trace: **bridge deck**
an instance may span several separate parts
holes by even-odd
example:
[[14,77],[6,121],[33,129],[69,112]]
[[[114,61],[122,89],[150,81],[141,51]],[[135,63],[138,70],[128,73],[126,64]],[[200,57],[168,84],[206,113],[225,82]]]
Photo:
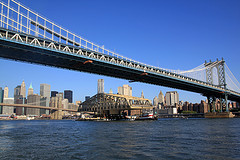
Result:
[[[231,100],[240,102],[240,94],[229,90],[225,90],[222,88],[189,78],[180,76],[176,74],[163,71],[158,72],[149,68],[142,68],[145,66],[140,66],[139,68],[130,66],[131,62],[114,57],[105,55],[99,53],[84,49],[82,49],[76,46],[67,45],[33,36],[20,33],[0,28],[0,57],[10,59],[32,63],[61,68],[97,74],[130,80],[134,82],[140,82],[169,87],[199,93],[205,96],[209,96],[214,95],[217,97],[224,97],[224,93],[228,91],[228,98]],[[11,38],[17,34],[22,37],[22,41]],[[56,48],[52,47],[48,47],[53,43]],[[83,54],[77,54],[77,50],[81,52]],[[102,59],[103,56],[106,60]]]
[[40,106],[31,105],[25,104],[10,104],[0,103],[0,106],[7,106],[18,107],[33,108],[45,109],[52,110],[56,110],[67,111],[74,112],[78,112],[78,110],[67,109],[61,108],[50,107]]

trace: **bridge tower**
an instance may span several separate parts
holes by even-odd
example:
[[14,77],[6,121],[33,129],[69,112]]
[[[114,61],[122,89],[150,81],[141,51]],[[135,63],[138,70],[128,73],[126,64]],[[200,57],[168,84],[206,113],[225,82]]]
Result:
[[[217,85],[225,89],[227,89],[227,87],[225,75],[225,62],[223,58],[219,62],[218,58],[217,61],[213,62],[210,59],[210,62],[205,61],[206,73],[206,82],[213,85]],[[224,92],[217,96],[215,95],[207,95],[209,106],[209,112],[213,111],[214,113],[216,110],[216,99],[219,98],[221,110],[221,113],[224,109],[224,111],[228,112],[228,93],[226,92]],[[215,68],[217,71],[217,84],[214,84],[213,69]]]

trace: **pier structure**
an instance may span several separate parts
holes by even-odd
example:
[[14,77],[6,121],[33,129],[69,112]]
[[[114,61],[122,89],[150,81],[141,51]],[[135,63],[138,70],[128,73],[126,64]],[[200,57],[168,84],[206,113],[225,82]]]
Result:
[[123,111],[128,111],[128,114],[131,114],[131,110],[132,112],[136,111],[140,111],[138,113],[142,114],[142,110],[146,110],[153,109],[152,102],[148,99],[130,96],[115,94],[111,94],[101,93],[95,95],[81,104],[80,109],[83,113],[84,111],[93,112],[99,116],[115,116],[120,115]]

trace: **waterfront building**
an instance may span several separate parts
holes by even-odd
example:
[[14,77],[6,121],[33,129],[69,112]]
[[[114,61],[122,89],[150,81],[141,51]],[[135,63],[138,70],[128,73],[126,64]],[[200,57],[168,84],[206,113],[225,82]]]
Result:
[[97,87],[98,91],[97,93],[99,94],[100,93],[104,93],[104,79],[98,79],[98,89]]
[[81,104],[80,109],[81,107],[81,111],[89,111],[102,116],[117,115],[121,114],[123,112],[127,113],[127,115],[135,115],[132,113],[137,113],[141,114],[143,110],[147,110],[151,109],[152,111],[153,107],[151,101],[151,100],[143,98],[138,97],[134,97],[126,95],[114,94],[109,94],[105,93],[103,94],[97,94],[87,100]]
[[165,103],[165,99],[163,94],[161,90],[158,96],[158,103],[160,103],[162,105],[166,104]]
[[[27,104],[32,105],[40,106],[40,102],[41,96],[37,94],[32,94],[34,95],[30,95],[26,98],[28,99]],[[38,108],[26,108],[26,115],[33,115],[40,116],[40,109]]]
[[24,80],[23,81],[21,85],[20,94],[21,95],[23,96],[24,99],[26,96],[26,88]]
[[73,91],[69,90],[64,90],[64,99],[68,99],[68,102],[71,103],[73,102]]
[[31,95],[33,95],[33,88],[31,83],[30,86],[28,90],[28,96]]
[[132,96],[132,87],[131,87],[128,85],[124,85],[121,87],[122,86],[118,87],[118,94],[123,95]]
[[8,98],[9,88],[6,86],[4,89],[4,98]]
[[56,94],[58,94],[58,91],[51,91],[51,97],[56,97]]
[[166,95],[166,105],[169,106],[175,106],[175,104],[179,104],[179,96],[177,92],[178,91],[170,91],[172,92],[167,92]]
[[[3,91],[1,86],[0,89],[0,103],[3,103],[4,91],[4,89]],[[4,106],[0,106],[0,115],[2,112],[2,107]]]
[[[2,113],[3,114],[8,115],[12,115],[14,112],[14,107],[12,106],[3,106]],[[4,98],[3,101],[3,103],[8,104],[14,104],[14,98]]]

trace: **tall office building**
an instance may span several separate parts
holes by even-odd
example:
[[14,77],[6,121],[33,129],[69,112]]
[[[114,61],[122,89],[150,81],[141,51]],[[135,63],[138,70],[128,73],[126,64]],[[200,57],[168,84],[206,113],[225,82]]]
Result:
[[[25,98],[21,95],[17,95],[19,96],[15,96],[14,101],[15,104],[26,104],[27,102],[26,98]],[[22,107],[15,107],[14,110],[16,111],[13,111],[17,114],[15,115],[24,115],[26,110],[26,108]]]
[[158,103],[160,103],[162,105],[166,104],[165,103],[165,99],[163,94],[161,90],[158,96]]
[[24,99],[26,96],[26,88],[24,80],[23,81],[21,85],[20,94],[21,95],[23,96]]
[[[23,104],[23,96],[19,94],[21,93],[21,87],[19,84],[18,86],[14,88],[14,104]],[[17,115],[21,115],[25,112],[23,112],[23,108],[21,107],[14,107],[14,113],[16,113]]]
[[16,96],[20,95],[21,90],[21,86],[19,84],[18,86],[14,88],[14,96]]
[[118,87],[118,94],[123,95],[132,96],[132,87],[131,87],[128,85],[123,85],[122,87]]
[[[14,112],[14,107],[12,106],[4,106],[3,105],[2,114],[8,115],[12,115]],[[8,104],[14,104],[14,98],[4,98],[3,103]]]
[[64,99],[68,99],[68,102],[71,103],[73,102],[73,92],[70,90],[64,90]]
[[9,88],[6,86],[4,89],[4,98],[8,98]]
[[[27,104],[33,105],[40,106],[40,102],[41,96],[37,94],[32,94],[34,95],[30,95],[26,98],[28,99]],[[40,109],[38,108],[26,108],[26,115],[35,115],[40,116]]]
[[[47,97],[45,97],[41,96],[40,99],[40,106],[45,106],[46,108],[47,104]],[[40,115],[47,114],[49,114],[49,110],[44,109],[40,109]]]
[[51,91],[51,97],[56,97],[56,94],[58,94],[58,91]]
[[50,98],[51,90],[51,86],[47,84],[40,84],[40,96],[46,97],[46,107],[49,107]]
[[30,86],[28,90],[28,96],[31,95],[33,95],[33,88],[31,83]]
[[18,86],[14,88],[14,103],[16,103],[16,100],[23,97],[24,96],[20,95],[21,91],[21,87],[19,84]]
[[171,92],[167,92],[166,95],[166,105],[169,106],[174,106],[174,105],[179,103],[179,96],[177,92],[178,91],[173,91]]
[[[1,86],[0,89],[0,103],[3,103],[4,91],[4,89],[3,91]],[[0,106],[0,114],[2,114],[2,107],[4,106]]]
[[104,79],[98,79],[98,92],[96,93],[104,93]]

